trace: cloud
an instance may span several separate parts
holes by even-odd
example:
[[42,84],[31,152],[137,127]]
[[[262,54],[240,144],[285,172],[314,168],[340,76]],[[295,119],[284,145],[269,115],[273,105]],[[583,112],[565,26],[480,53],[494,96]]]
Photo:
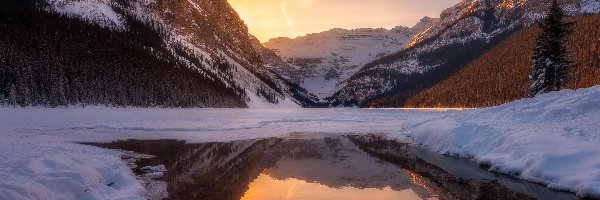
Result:
[[283,0],[280,4],[280,7],[281,11],[286,19],[286,21],[289,27],[292,31],[295,29],[294,26],[292,19],[289,16],[286,9],[287,7],[287,0]]

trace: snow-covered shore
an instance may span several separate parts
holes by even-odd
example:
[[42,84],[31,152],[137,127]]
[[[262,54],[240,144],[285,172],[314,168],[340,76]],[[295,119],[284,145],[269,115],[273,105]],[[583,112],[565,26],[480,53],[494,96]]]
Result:
[[320,133],[335,134],[358,133],[383,133],[396,139],[424,145],[437,152],[470,158],[479,163],[490,166],[490,170],[513,175],[520,178],[545,184],[550,188],[570,191],[582,196],[600,196],[600,124],[600,86],[576,91],[563,91],[511,103],[493,108],[462,111],[387,110],[372,109],[290,109],[286,110],[228,109],[153,109],[93,107],[60,109],[34,108],[0,108],[0,178],[0,199],[143,199],[143,189],[126,165],[119,159],[120,153],[113,151],[82,145],[74,142],[104,142],[127,139],[180,139],[192,142],[223,141],[270,137],[284,137],[292,133]]
[[457,156],[470,158],[483,165],[490,166],[490,170],[515,176],[519,178],[543,184],[552,189],[571,191],[581,197],[600,197],[600,86],[576,91],[567,90],[543,95],[533,99],[526,99],[492,108],[444,114],[434,118],[421,120],[410,120],[404,124],[406,134],[412,137],[411,142],[424,145],[438,152]]

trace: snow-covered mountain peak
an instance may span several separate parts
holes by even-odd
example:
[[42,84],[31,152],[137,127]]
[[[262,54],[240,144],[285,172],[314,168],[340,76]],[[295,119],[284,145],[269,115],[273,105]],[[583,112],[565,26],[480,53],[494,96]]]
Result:
[[[451,32],[445,35],[462,35],[462,32],[468,31],[477,34],[472,36],[481,38],[482,37],[491,37],[485,34],[478,34],[478,29],[483,29],[483,21],[492,26],[501,26],[505,28],[511,28],[530,25],[538,21],[544,17],[550,5],[550,0],[464,0],[454,6],[447,9],[442,12],[439,20],[423,32],[418,34],[415,38],[411,40],[409,47],[419,43],[426,39],[439,36],[444,32]],[[567,15],[577,15],[584,9],[593,11],[595,0],[561,0],[560,3]],[[494,32],[493,27],[488,27],[490,32]],[[496,30],[492,35],[496,34],[503,31]],[[469,27],[465,30],[460,28]],[[484,29],[480,31],[486,32]]]
[[377,28],[365,28],[349,30],[338,28],[333,29],[323,32],[310,34],[292,39],[288,38],[275,38],[270,40],[264,44],[267,48],[274,50],[287,63],[293,67],[286,74],[300,74],[301,78],[295,82],[320,98],[325,98],[332,95],[343,86],[343,81],[347,79],[360,69],[361,66],[375,59],[402,49],[411,38],[417,33],[421,31],[435,21],[435,19],[426,18],[412,28],[400,26],[391,29]]

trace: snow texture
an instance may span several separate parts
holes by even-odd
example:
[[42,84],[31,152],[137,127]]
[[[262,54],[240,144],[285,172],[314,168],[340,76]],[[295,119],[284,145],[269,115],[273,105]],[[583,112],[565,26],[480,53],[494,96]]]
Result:
[[[574,91],[569,90],[550,93],[488,109],[466,110],[349,109],[165,109],[111,108],[97,107],[58,109],[38,108],[0,108],[0,173],[0,199],[142,199],[151,191],[145,191],[128,166],[127,161],[120,158],[125,152],[107,150],[75,143],[80,142],[104,142],[129,139],[179,139],[191,142],[209,142],[271,137],[303,138],[308,137],[322,137],[332,134],[349,134],[380,133],[399,140],[425,146],[439,153],[469,158],[476,162],[490,167],[491,171],[512,175],[519,178],[544,184],[549,188],[574,192],[583,197],[600,197],[600,136],[600,86]],[[147,171],[151,173],[161,172],[161,169]]]
[[122,16],[116,13],[111,6],[111,2],[107,0],[93,0],[81,1],[59,0],[47,0],[46,2],[50,4],[53,11],[57,13],[69,16],[81,18],[82,19],[94,23],[103,27],[112,28],[117,30],[121,30],[125,29],[125,23]]
[[408,41],[416,34],[431,26],[437,20],[426,17],[412,28],[399,26],[392,29],[372,29],[368,28],[348,30],[338,28],[323,32],[310,34],[292,39],[288,38],[274,38],[264,44],[268,49],[274,49],[277,53],[284,61],[293,66],[288,73],[296,74],[300,74],[303,80],[297,83],[311,93],[322,99],[329,97],[342,88],[343,82],[359,70],[364,65],[371,61],[397,51],[405,47]]
[[600,0],[581,0],[581,12],[584,13],[600,13]]
[[436,118],[421,120],[414,120],[405,124],[407,135],[411,136],[414,143],[425,145],[440,153],[470,158],[479,163],[490,166],[490,170],[515,176],[522,179],[545,184],[548,188],[573,192],[582,197],[594,196],[600,198],[600,149],[598,145],[600,141],[600,86],[576,91],[569,90],[541,95],[534,99],[526,99],[492,108],[442,115]]

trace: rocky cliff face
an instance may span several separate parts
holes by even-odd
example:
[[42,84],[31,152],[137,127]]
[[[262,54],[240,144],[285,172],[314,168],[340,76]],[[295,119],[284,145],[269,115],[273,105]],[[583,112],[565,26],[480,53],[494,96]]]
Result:
[[293,66],[283,61],[282,58],[277,55],[275,51],[267,48],[254,36],[250,36],[250,40],[254,48],[257,52],[263,63],[264,63],[268,73],[276,78],[278,83],[286,94],[290,95],[295,103],[303,107],[327,107],[327,104],[316,96],[297,84],[298,82],[302,80],[302,74]]

